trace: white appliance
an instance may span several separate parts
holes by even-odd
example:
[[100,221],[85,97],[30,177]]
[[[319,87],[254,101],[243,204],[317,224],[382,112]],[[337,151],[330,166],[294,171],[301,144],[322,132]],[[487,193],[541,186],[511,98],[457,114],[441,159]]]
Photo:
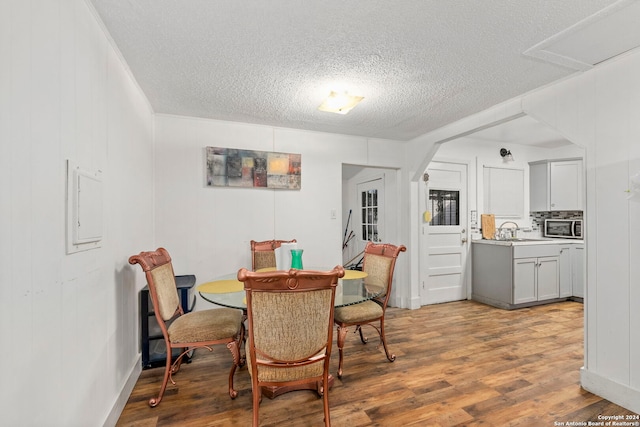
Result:
[[579,239],[583,239],[583,234],[582,219],[546,219],[544,225],[544,237],[556,238]]

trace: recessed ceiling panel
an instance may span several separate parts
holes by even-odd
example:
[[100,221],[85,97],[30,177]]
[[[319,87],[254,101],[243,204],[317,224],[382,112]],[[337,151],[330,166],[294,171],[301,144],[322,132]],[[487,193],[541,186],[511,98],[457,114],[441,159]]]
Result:
[[578,70],[586,70],[602,62],[640,46],[640,2],[633,0],[622,0],[537,45],[525,52],[526,55],[537,57],[546,61]]

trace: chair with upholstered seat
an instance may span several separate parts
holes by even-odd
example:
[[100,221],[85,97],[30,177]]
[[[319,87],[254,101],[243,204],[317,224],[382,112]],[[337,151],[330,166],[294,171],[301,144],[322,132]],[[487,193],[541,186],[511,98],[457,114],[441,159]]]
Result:
[[[145,273],[157,322],[163,334],[167,352],[166,363],[163,381],[158,396],[150,399],[148,404],[152,407],[157,406],[162,399],[169,379],[175,385],[172,375],[178,372],[184,356],[195,348],[206,348],[211,351],[213,345],[223,344],[230,350],[233,360],[229,377],[229,396],[234,399],[237,395],[237,391],[233,387],[233,377],[237,366],[241,366],[241,361],[239,348],[243,333],[242,321],[243,317],[242,311],[228,308],[214,309],[184,313],[178,294],[170,254],[163,248],[159,248],[155,251],[142,252],[129,258],[129,264],[139,264]],[[180,354],[172,364],[172,351],[177,348],[181,350]]]
[[337,375],[341,379],[343,372],[343,348],[349,326],[355,326],[360,335],[361,340],[365,345],[367,340],[362,331],[362,326],[367,325],[372,326],[379,334],[380,342],[383,346],[388,360],[393,363],[396,356],[388,351],[385,333],[385,312],[391,292],[395,263],[400,252],[407,251],[404,245],[397,246],[390,244],[379,244],[368,241],[364,251],[363,271],[368,274],[364,280],[365,286],[371,292],[382,292],[375,299],[347,306],[335,308],[334,321],[337,326],[337,342],[339,353],[339,365]]
[[324,272],[301,270],[278,271],[258,273],[243,268],[238,273],[238,279],[245,284],[248,324],[248,339],[246,345],[247,364],[252,383],[253,405],[253,426],[259,426],[259,406],[263,392],[280,388],[289,391],[295,389],[313,389],[323,396],[325,426],[330,426],[330,418],[328,397],[329,367],[332,344],[333,316],[336,285],[339,278],[344,276],[344,269],[337,265],[333,270]]
[[284,243],[297,243],[296,239],[291,240],[277,240],[257,241],[251,240],[252,270],[254,271],[265,268],[276,267],[275,249],[280,247]]

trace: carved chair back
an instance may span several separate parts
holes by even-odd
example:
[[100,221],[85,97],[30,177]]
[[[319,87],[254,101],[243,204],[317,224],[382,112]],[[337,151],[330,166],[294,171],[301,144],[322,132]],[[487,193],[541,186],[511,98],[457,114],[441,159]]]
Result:
[[297,243],[296,239],[291,240],[270,240],[257,242],[253,240],[250,242],[251,246],[252,262],[252,270],[255,271],[263,268],[276,267],[275,249],[280,247],[284,243]]
[[252,382],[254,421],[254,425],[258,425],[258,409],[263,387],[280,387],[308,380],[315,381],[319,392],[323,391],[325,411],[325,422],[329,421],[328,395],[329,367],[332,344],[335,293],[338,279],[344,276],[344,269],[337,265],[333,270],[324,272],[303,270],[278,271],[259,273],[249,271],[243,268],[238,273],[238,280],[244,283],[246,294],[248,325],[248,339],[246,345],[247,363]]
[[363,266],[363,271],[368,274],[364,281],[366,287],[373,291],[383,288],[383,293],[377,297],[377,301],[385,308],[386,308],[391,292],[393,281],[393,276],[397,258],[400,252],[406,251],[406,248],[403,244],[398,246],[386,243],[382,244],[376,243],[369,241],[365,247]]

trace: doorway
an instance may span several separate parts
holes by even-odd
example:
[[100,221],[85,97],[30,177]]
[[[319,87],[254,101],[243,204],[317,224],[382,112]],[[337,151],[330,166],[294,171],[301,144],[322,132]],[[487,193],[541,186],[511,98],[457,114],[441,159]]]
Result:
[[361,262],[365,245],[369,241],[398,244],[399,228],[398,224],[400,207],[398,198],[399,190],[398,170],[384,168],[368,167],[353,165],[343,165],[343,264],[346,268],[357,267]]
[[420,295],[421,305],[426,305],[468,299],[470,285],[467,270],[467,260],[469,249],[467,224],[468,176],[468,164],[464,163],[442,162],[434,161],[429,164],[421,184],[423,190],[420,195],[420,206],[425,208],[421,225],[420,244]]

